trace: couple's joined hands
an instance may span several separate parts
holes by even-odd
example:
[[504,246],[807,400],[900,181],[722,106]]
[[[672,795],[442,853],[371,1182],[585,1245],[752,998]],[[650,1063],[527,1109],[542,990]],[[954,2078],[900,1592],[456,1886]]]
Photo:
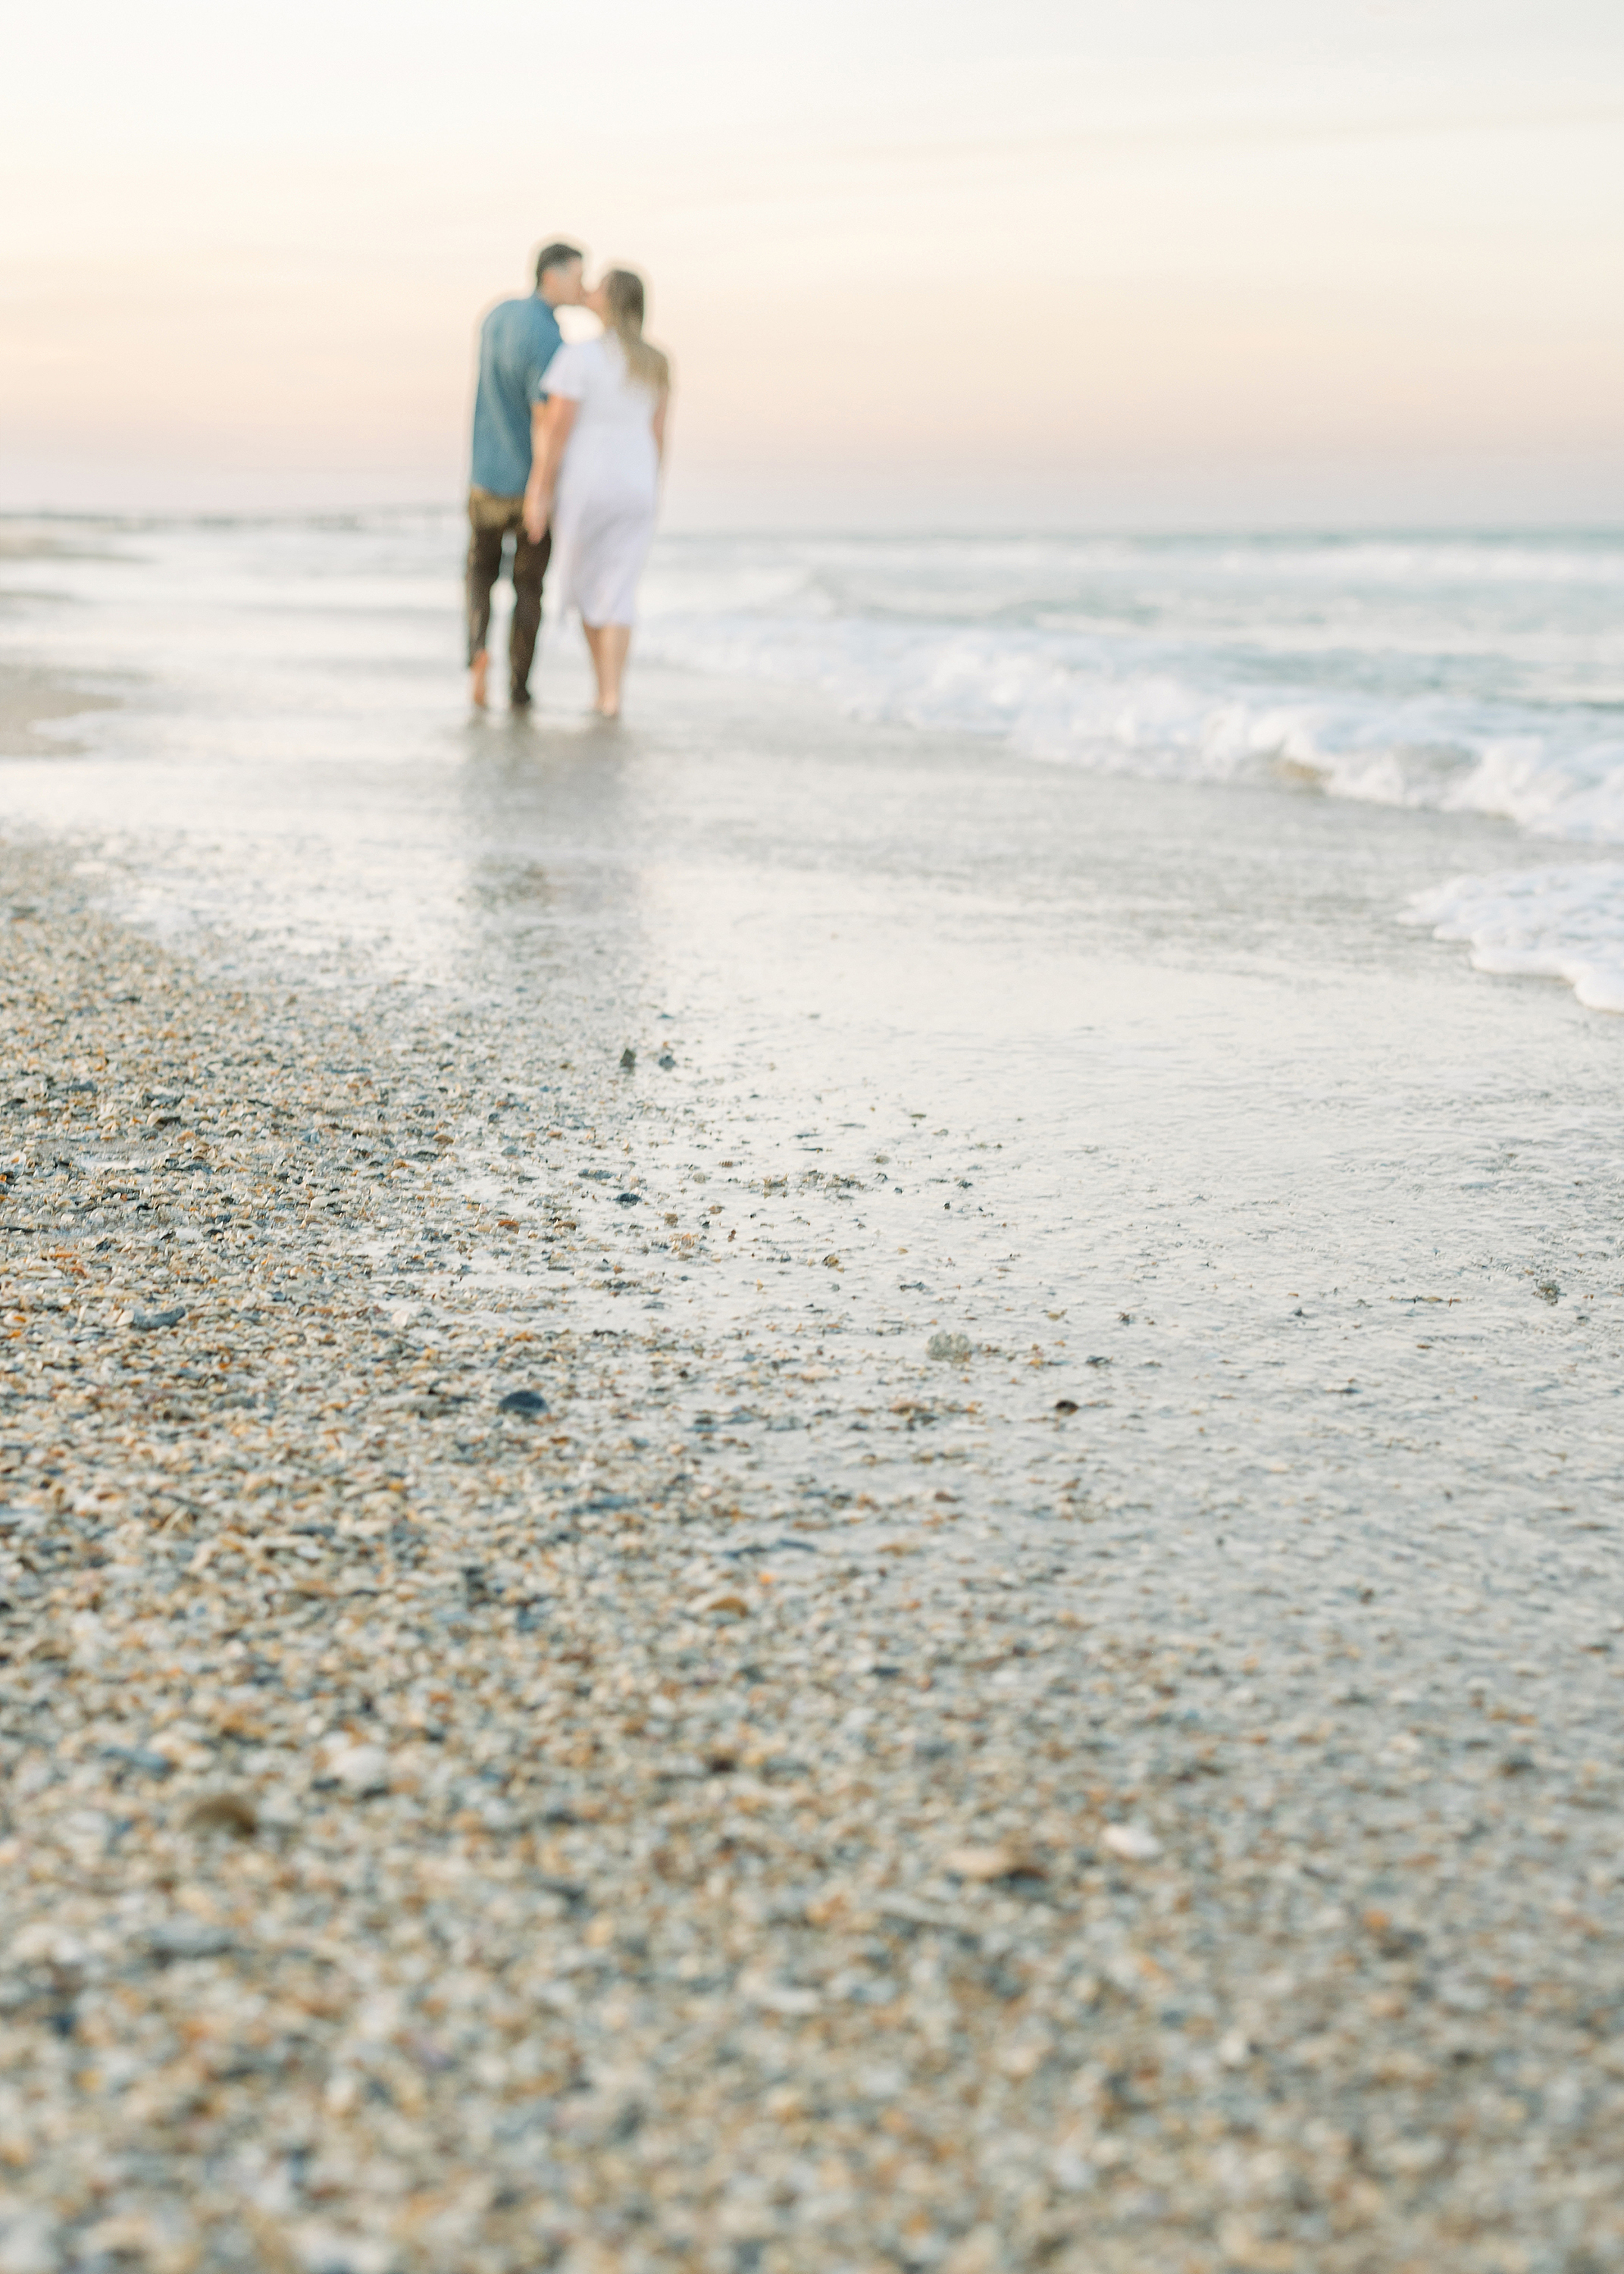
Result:
[[539,543],[550,524],[553,503],[552,492],[532,482],[526,489],[523,514],[524,530],[531,543]]

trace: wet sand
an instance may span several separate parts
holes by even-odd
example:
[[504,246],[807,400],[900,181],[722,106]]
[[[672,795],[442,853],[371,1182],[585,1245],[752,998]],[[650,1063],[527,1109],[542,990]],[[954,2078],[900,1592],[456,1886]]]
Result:
[[0,666],[0,757],[75,755],[86,746],[80,741],[49,731],[51,721],[82,718],[96,711],[115,707],[115,698],[71,683],[59,674]]
[[[1235,802],[1011,770],[989,793],[949,747],[869,741],[860,840],[838,733],[809,745],[802,711],[699,734],[673,682],[668,732],[604,762],[573,730],[491,735],[454,779],[485,845],[427,980],[337,939],[289,959],[268,915],[162,944],[106,913],[137,870],[115,847],[15,841],[0,881],[7,1051],[0,1498],[6,1512],[1,2265],[162,2269],[1078,2269],[1544,2271],[1623,2264],[1624,1957],[1620,1946],[1616,1030],[1534,988],[1501,1010],[1455,959],[1395,927],[1358,960],[1350,945],[1418,855],[1393,814],[1333,846],[1304,799],[1246,840]],[[766,771],[780,817],[770,855],[748,795]]]

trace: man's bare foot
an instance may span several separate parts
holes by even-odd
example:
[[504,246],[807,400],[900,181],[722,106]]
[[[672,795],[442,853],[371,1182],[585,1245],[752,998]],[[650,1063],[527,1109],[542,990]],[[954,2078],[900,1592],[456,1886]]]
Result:
[[608,703],[601,700],[593,706],[596,715],[605,719],[618,719],[620,714],[620,702]]
[[487,707],[487,680],[489,663],[488,651],[481,651],[473,658],[470,666],[470,697],[473,706],[482,710]]

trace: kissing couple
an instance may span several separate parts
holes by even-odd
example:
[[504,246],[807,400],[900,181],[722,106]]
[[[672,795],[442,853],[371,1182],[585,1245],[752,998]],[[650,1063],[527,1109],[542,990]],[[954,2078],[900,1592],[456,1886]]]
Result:
[[[560,240],[545,245],[537,258],[535,292],[500,303],[483,320],[473,422],[466,586],[469,664],[474,707],[487,708],[491,594],[509,539],[515,598],[509,639],[509,706],[517,712],[530,704],[529,682],[541,618],[544,580],[552,563],[554,614],[579,613],[596,675],[598,715],[617,719],[640,578],[653,536],[671,385],[669,358],[643,335],[646,294],[642,278],[629,268],[608,267],[590,289],[583,288],[584,256]],[[576,305],[590,310],[603,328],[597,338],[566,344],[555,311]]]

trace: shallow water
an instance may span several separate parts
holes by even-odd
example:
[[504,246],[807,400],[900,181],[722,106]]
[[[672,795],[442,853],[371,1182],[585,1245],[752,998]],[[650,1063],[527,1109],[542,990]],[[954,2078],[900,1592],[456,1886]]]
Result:
[[[568,644],[547,659],[532,718],[468,719],[455,674],[452,524],[422,523],[79,532],[86,557],[11,562],[8,647],[123,693],[123,707],[72,724],[82,755],[6,764],[11,819],[75,835],[99,891],[255,977],[291,969],[402,1020],[425,989],[511,1041],[518,1112],[540,1125],[572,1114],[576,1058],[541,1080],[534,1038],[574,1034],[595,1066],[635,1049],[612,1131],[617,1176],[709,1178],[737,1235],[686,1260],[650,1246],[645,1216],[582,1191],[602,1271],[490,1273],[492,1299],[529,1301],[539,1320],[840,1342],[848,1367],[838,1404],[741,1456],[789,1490],[834,1474],[878,1505],[929,1487],[1006,1523],[1080,1490],[1130,1526],[1137,1507],[1263,1552],[1280,1525],[1314,1514],[1393,1540],[1461,1534],[1469,1562],[1568,1586],[1620,1479],[1619,1026],[1548,983],[1486,979],[1398,914],[1451,876],[1515,877],[1527,825],[1470,796],[1325,796],[1322,766],[1218,768],[1065,763],[1020,725],[906,723],[903,703],[751,675],[644,662],[624,730],[584,720],[584,679]],[[1535,547],[1397,555],[1434,598],[1406,617],[1380,547],[1359,553],[1380,610],[1311,549],[1094,548],[1089,604],[1136,639],[1129,587],[1156,642],[1258,661],[1337,652],[1367,682],[1439,676],[1440,590],[1477,575],[1484,704],[1548,712],[1576,748],[1560,689],[1596,690],[1612,670],[1613,552]],[[816,614],[804,548],[676,546],[661,561],[646,649],[714,666],[744,589],[763,621],[846,639],[860,555],[870,629],[889,606],[917,651],[928,606],[989,641],[988,579],[1001,576],[1018,643],[1079,636],[1039,621],[1086,548],[987,548],[970,572],[943,548],[846,548],[841,595]],[[931,1372],[964,1409],[905,1470],[863,1444],[861,1367],[881,1374],[940,1331],[970,1338],[970,1366]],[[543,1197],[492,1131],[463,1162],[473,1187],[523,1210]],[[1536,624],[1508,661],[1488,651],[1534,590],[1595,595],[1561,635]],[[990,1456],[979,1433],[994,1407],[1018,1428]],[[1572,870],[1615,892],[1619,866],[1599,855]]]
[[[1011,751],[1067,769],[1240,787],[1307,783],[1339,800],[1503,817],[1524,837],[1608,848],[1624,839],[1624,536],[1575,533],[1177,538],[665,538],[647,581],[641,655],[689,673],[816,689],[848,717],[975,736],[994,768]],[[135,698],[111,749],[209,766],[432,762],[457,719],[446,667],[456,647],[457,517],[428,512],[259,522],[7,523],[0,531],[0,653],[67,664]],[[1600,859],[1531,865],[1512,840],[1487,875],[1431,876],[1411,914],[1472,945],[1480,968],[1561,977],[1593,1008],[1624,1010],[1620,869]],[[369,858],[365,822],[348,823],[352,866]]]

